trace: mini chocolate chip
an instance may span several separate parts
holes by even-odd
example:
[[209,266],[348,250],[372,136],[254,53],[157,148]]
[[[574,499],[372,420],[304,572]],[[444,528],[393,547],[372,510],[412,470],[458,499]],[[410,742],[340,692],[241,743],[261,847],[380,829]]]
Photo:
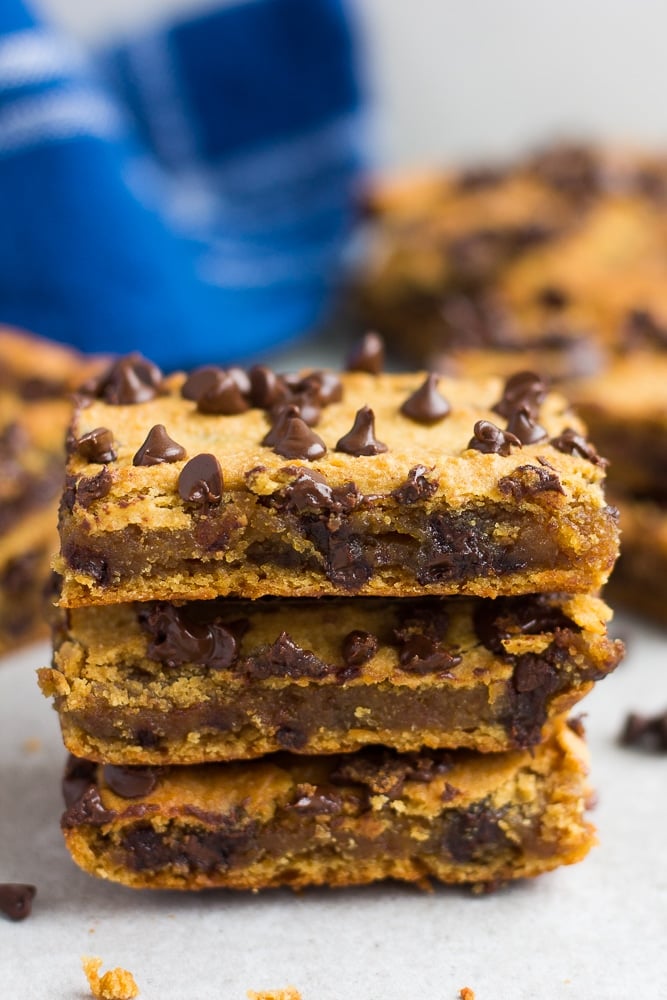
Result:
[[409,397],[403,403],[399,409],[402,414],[415,422],[425,424],[433,424],[445,418],[452,411],[449,402],[438,392],[438,376],[434,373],[430,373],[422,385]]
[[115,460],[117,456],[114,446],[114,441],[112,433],[108,428],[98,427],[84,435],[76,441],[74,446],[78,454],[89,462],[107,464]]
[[103,777],[108,787],[118,796],[127,799],[144,797],[151,794],[157,786],[157,774],[154,768],[146,767],[120,766],[105,764],[103,768]]
[[220,504],[223,490],[223,477],[219,462],[216,457],[208,453],[200,453],[187,462],[180,474],[178,482],[179,495],[183,501],[201,506]]
[[667,752],[667,710],[653,716],[644,716],[637,713],[629,713],[626,718],[624,727],[619,739],[622,745],[635,747],[646,751],[661,752]]
[[17,883],[0,883],[0,912],[4,913],[10,920],[17,922],[27,918],[31,913],[33,900],[36,894],[36,889],[33,885]]
[[288,389],[283,379],[266,366],[256,365],[249,370],[250,388],[250,398],[253,406],[263,409],[267,409],[284,400],[288,393]]
[[192,371],[188,376],[181,388],[181,396],[186,399],[196,402],[203,393],[215,383],[217,375],[223,370],[216,366],[202,366]]
[[233,415],[242,413],[249,409],[249,404],[242,394],[237,383],[229,373],[222,371],[216,373],[214,381],[210,382],[197,400],[197,411],[204,414],[223,415]]
[[186,457],[186,450],[168,435],[163,424],[157,424],[151,428],[145,440],[136,453],[133,459],[133,466],[152,466],[165,463],[171,463],[179,461]]
[[537,292],[537,302],[546,309],[557,311],[564,309],[569,303],[570,300],[568,294],[562,289],[555,286],[545,286]]
[[546,430],[532,419],[529,406],[522,404],[510,416],[506,430],[515,436],[525,445],[536,443],[548,437]]
[[592,464],[604,467],[608,464],[606,459],[599,456],[594,446],[590,443],[581,435],[572,428],[566,428],[561,434],[550,441],[551,445],[559,451],[566,454],[577,455],[591,462]]
[[94,476],[80,479],[76,486],[76,501],[85,508],[89,506],[94,502],[107,496],[111,489],[113,478],[109,470],[105,468]]
[[282,434],[272,447],[275,453],[290,459],[303,459],[312,461],[323,456],[327,450],[323,440],[309,428],[307,424],[298,416],[286,416],[282,430]]
[[511,446],[521,447],[521,441],[513,434],[502,430],[490,421],[480,420],[474,424],[474,435],[467,447],[484,453],[494,453],[506,457],[510,454]]
[[339,439],[334,450],[358,457],[365,456],[373,456],[388,451],[387,446],[375,438],[374,413],[368,406],[364,406],[357,411],[352,428],[349,432]]
[[436,493],[438,488],[438,481],[429,480],[424,476],[429,470],[424,465],[417,465],[409,470],[405,483],[393,490],[391,495],[399,504],[410,505],[424,499],[428,499]]
[[285,432],[288,419],[292,417],[296,417],[300,416],[300,410],[295,404],[284,404],[276,410],[271,428],[264,437],[261,442],[262,446],[272,447],[281,440]]
[[344,661],[348,666],[358,666],[368,661],[376,654],[378,647],[378,638],[371,633],[361,630],[353,630],[346,635],[342,642],[342,653]]
[[375,332],[367,332],[349,354],[345,366],[347,371],[365,372],[374,375],[380,374],[384,368],[385,358],[384,340]]
[[86,384],[82,390],[85,394],[91,394],[97,398],[101,398],[111,405],[130,405],[149,401],[157,396],[162,380],[162,374],[159,368],[140,354],[135,352],[116,361],[106,373]]
[[538,375],[529,371],[521,371],[508,378],[506,382],[501,400],[493,407],[494,411],[508,420],[519,407],[526,406],[531,417],[537,417],[541,405],[547,395],[547,387],[543,379]]

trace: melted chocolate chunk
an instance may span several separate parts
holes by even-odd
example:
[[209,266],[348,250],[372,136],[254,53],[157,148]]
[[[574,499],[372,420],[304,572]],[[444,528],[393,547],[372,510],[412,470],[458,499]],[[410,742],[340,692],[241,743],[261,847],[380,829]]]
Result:
[[546,430],[535,422],[532,418],[529,406],[522,404],[514,411],[510,417],[506,428],[508,432],[516,436],[522,444],[526,445],[536,443],[549,437]]
[[323,475],[315,470],[307,469],[291,469],[287,467],[285,471],[296,471],[296,478],[285,488],[284,495],[287,509],[299,513],[309,510],[318,510],[328,513],[338,513],[350,511],[356,507],[360,498],[354,483],[350,482],[338,487],[331,487]]
[[12,921],[21,921],[31,915],[33,900],[36,894],[36,889],[33,885],[17,883],[0,883],[0,911]]
[[82,825],[101,826],[110,822],[115,818],[115,814],[104,807],[97,786],[92,783],[79,799],[68,808],[62,818],[61,824],[65,829]]
[[550,441],[551,445],[559,451],[565,454],[576,455],[590,461],[592,464],[604,467],[608,464],[606,459],[599,456],[594,446],[581,435],[572,428],[566,428],[561,434]]
[[410,469],[404,484],[392,491],[391,495],[399,504],[410,505],[419,501],[428,499],[436,493],[438,488],[438,480],[428,480],[425,475],[429,470],[424,465],[417,465]]
[[284,424],[281,438],[273,445],[273,449],[277,454],[290,459],[299,459],[313,461],[323,456],[326,452],[326,446],[320,437],[312,431],[300,417],[288,416]]
[[482,857],[487,849],[497,847],[508,841],[507,837],[500,825],[502,810],[497,811],[482,803],[476,803],[466,810],[454,811],[449,819],[448,827],[444,840],[444,846],[455,862],[466,863]]
[[171,463],[179,461],[186,457],[186,450],[168,435],[163,424],[157,424],[151,428],[145,440],[136,453],[133,459],[133,466],[152,466],[165,463]]
[[86,508],[96,501],[105,497],[110,492],[113,481],[113,477],[108,469],[104,468],[94,476],[90,477],[81,478],[76,485],[76,500],[82,507]]
[[358,667],[370,660],[377,653],[378,647],[378,638],[371,633],[361,630],[353,630],[346,635],[342,642],[342,654],[344,662],[347,666]]
[[70,806],[76,803],[90,786],[94,784],[96,772],[96,764],[82,758],[78,758],[71,754],[68,757],[62,782],[62,791],[66,806]]
[[646,716],[636,713],[629,713],[626,718],[623,730],[619,738],[621,745],[629,746],[646,751],[663,753],[667,752],[667,710],[653,716]]
[[236,381],[229,372],[220,371],[215,373],[215,378],[208,383],[197,399],[197,411],[204,414],[221,415],[233,415],[242,413],[249,409],[249,404]]
[[239,646],[238,634],[241,629],[222,624],[215,615],[215,605],[207,602],[206,607],[195,604],[179,608],[167,602],[158,602],[148,607],[142,606],[138,611],[139,622],[152,639],[148,647],[148,657],[172,668],[188,663],[201,664],[215,670],[227,669],[237,660]]
[[109,565],[106,560],[100,553],[72,542],[67,542],[63,547],[63,555],[67,563],[73,570],[89,576],[101,585],[108,584],[110,577]]
[[427,753],[406,753],[400,754],[388,748],[380,747],[371,747],[348,757],[341,757],[330,774],[329,779],[335,785],[358,784],[368,789],[371,793],[384,795],[391,800],[401,796],[406,781],[430,782],[437,776],[450,771],[452,764],[451,754],[441,751],[431,751]]
[[477,602],[474,611],[474,626],[477,637],[486,648],[497,655],[506,655],[502,641],[521,634],[535,635],[565,630],[579,632],[580,628],[557,606],[548,602],[544,595],[530,595],[525,597],[501,598]]
[[136,352],[117,360],[104,375],[89,382],[82,388],[82,392],[104,400],[111,405],[131,405],[148,401],[156,397],[162,383],[162,373],[158,367]]
[[284,726],[275,731],[276,742],[285,750],[296,752],[303,748],[308,741],[308,737],[306,733],[294,727]]
[[404,641],[399,651],[399,662],[402,670],[422,676],[431,673],[438,673],[444,677],[451,677],[450,669],[461,663],[461,657],[438,648],[437,644],[433,639],[426,635],[413,634]]
[[253,680],[262,680],[269,677],[312,678],[322,678],[332,673],[334,668],[317,657],[312,651],[303,649],[294,642],[284,630],[271,646],[243,661],[242,668],[247,677]]
[[400,407],[400,412],[405,416],[418,423],[431,425],[445,418],[451,412],[451,406],[438,390],[438,376],[431,372],[424,382]]
[[303,784],[297,785],[296,792],[298,797],[291,807],[303,815],[334,815],[341,812],[343,801],[340,795],[330,789],[320,789],[316,786]]
[[367,332],[346,358],[346,371],[353,371],[364,372],[374,375],[380,374],[384,368],[385,358],[385,348],[383,339],[376,332]]
[[122,798],[129,799],[145,797],[151,794],[157,786],[158,779],[156,770],[149,767],[127,766],[119,766],[106,764],[102,767],[104,780],[111,791]]
[[507,457],[511,451],[511,446],[521,447],[521,442],[515,435],[498,427],[490,421],[480,420],[474,424],[474,435],[467,447],[486,454],[492,453]]
[[181,499],[185,502],[201,506],[217,505],[221,503],[223,487],[223,475],[217,458],[211,454],[201,453],[190,460],[181,471],[178,482],[178,489]]
[[202,394],[206,392],[216,381],[217,377],[223,370],[216,366],[202,366],[192,371],[188,376],[181,388],[181,396],[188,400],[196,402]]
[[542,466],[523,465],[518,467],[510,476],[502,477],[498,483],[498,489],[505,496],[512,496],[518,500],[544,492],[555,492],[566,495],[562,485],[556,473]]
[[336,451],[359,457],[364,456],[373,456],[387,451],[388,447],[375,438],[375,420],[373,411],[367,405],[357,411],[352,428],[347,434],[340,438],[336,445]]
[[547,387],[543,379],[538,375],[529,371],[521,371],[509,377],[505,385],[502,398],[493,408],[495,412],[509,420],[519,408],[526,407],[531,419],[536,419],[542,404],[547,394]]
[[193,827],[193,832],[180,838],[173,838],[168,831],[161,833],[149,826],[134,824],[124,830],[122,836],[122,848],[126,854],[125,863],[134,871],[157,871],[173,864],[181,866],[185,864],[195,871],[211,872],[215,870],[226,870],[233,865],[238,854],[245,854],[253,848],[257,830],[256,824],[248,822],[237,809],[228,816],[215,816],[217,830],[209,832],[199,824]]
[[114,447],[114,441],[112,433],[108,428],[98,427],[84,435],[76,441],[74,446],[77,453],[88,462],[106,464],[116,460],[117,453]]

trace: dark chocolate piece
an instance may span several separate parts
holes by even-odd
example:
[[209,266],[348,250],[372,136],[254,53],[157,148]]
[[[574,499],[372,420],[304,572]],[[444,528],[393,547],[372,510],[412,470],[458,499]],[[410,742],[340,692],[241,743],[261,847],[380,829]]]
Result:
[[452,411],[449,402],[438,392],[438,376],[434,373],[430,373],[424,382],[400,407],[400,412],[405,416],[418,423],[431,425],[445,418]]
[[194,605],[189,608],[178,608],[166,602],[159,602],[148,607],[140,606],[138,613],[139,622],[152,638],[148,648],[148,656],[172,668],[187,663],[201,664],[216,669],[230,668],[238,656],[238,639],[232,630],[207,614],[209,607],[212,611],[214,607],[208,604],[203,616],[198,614],[199,605]]
[[249,409],[249,404],[242,393],[237,382],[229,372],[220,371],[215,374],[214,379],[210,381],[197,399],[197,411],[204,414],[225,415],[232,415],[242,413]]
[[529,371],[521,371],[509,377],[505,385],[502,398],[493,408],[494,412],[508,419],[521,407],[527,407],[530,418],[536,418],[547,393],[547,385],[539,375]]
[[112,433],[108,428],[98,427],[84,435],[76,441],[75,448],[78,454],[89,462],[107,464],[115,460],[117,456],[114,446],[114,441]]
[[376,654],[378,647],[378,638],[371,633],[361,630],[353,630],[345,636],[342,642],[342,654],[345,665],[357,667],[368,661]]
[[15,922],[25,920],[31,913],[33,900],[36,894],[36,889],[33,885],[17,883],[0,883],[0,912],[4,913],[9,919]]
[[186,450],[168,435],[163,424],[157,424],[151,428],[145,440],[136,453],[133,459],[133,466],[152,466],[165,463],[171,463],[179,461],[186,457]]
[[364,372],[374,375],[380,374],[384,368],[385,358],[385,348],[383,339],[375,332],[367,332],[349,354],[346,363],[346,370]]
[[438,488],[438,482],[427,479],[425,475],[429,470],[424,465],[417,465],[410,469],[404,484],[392,491],[391,495],[399,504],[410,505],[424,499],[428,499],[436,493]]
[[312,431],[304,421],[299,416],[287,416],[284,423],[281,436],[273,446],[273,450],[278,454],[290,459],[303,459],[312,461],[323,456],[327,451],[326,446],[320,437]]
[[585,459],[589,460],[592,464],[604,467],[608,464],[606,459],[599,456],[594,446],[581,435],[572,428],[566,428],[560,435],[550,440],[551,445],[559,451],[566,454],[577,455]]
[[490,421],[480,420],[474,424],[474,435],[467,447],[485,453],[494,453],[506,457],[511,453],[511,446],[521,447],[521,443],[516,435],[502,430]]
[[201,506],[212,505],[217,505],[221,502],[223,486],[223,477],[219,462],[216,457],[208,453],[201,453],[190,460],[181,471],[178,482],[179,495],[183,501]]
[[667,710],[653,716],[646,716],[636,713],[629,713],[626,718],[623,730],[619,739],[621,744],[650,752],[657,752],[662,753],[667,752]]
[[113,477],[108,469],[104,468],[94,476],[80,479],[76,486],[76,500],[82,507],[86,508],[96,501],[105,497],[110,491],[113,481]]
[[503,495],[512,496],[518,500],[543,492],[555,492],[566,495],[562,485],[556,473],[542,466],[524,465],[518,467],[510,476],[502,477],[498,483],[498,489]]
[[347,434],[340,438],[336,445],[336,451],[359,457],[364,456],[372,456],[382,453],[387,452],[388,448],[385,444],[375,438],[375,419],[373,411],[367,405],[357,411],[352,428]]
[[546,430],[534,421],[531,416],[531,412],[529,406],[525,404],[521,404],[511,415],[508,422],[506,430],[514,435],[520,440],[522,444],[533,444],[545,439],[548,437]]
[[113,793],[125,799],[140,798],[151,794],[157,786],[158,780],[156,770],[150,767],[130,766],[120,766],[105,764],[103,768],[103,776],[106,783]]

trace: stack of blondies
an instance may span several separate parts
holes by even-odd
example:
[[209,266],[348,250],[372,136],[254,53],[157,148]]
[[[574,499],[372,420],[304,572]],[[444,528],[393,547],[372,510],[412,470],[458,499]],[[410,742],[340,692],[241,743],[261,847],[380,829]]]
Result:
[[590,793],[581,727],[564,714],[617,663],[622,649],[605,634],[609,611],[596,595],[617,558],[617,518],[603,497],[604,464],[565,402],[531,373],[473,381],[419,374],[383,375],[381,344],[368,335],[341,376],[323,370],[281,376],[262,366],[245,370],[208,367],[167,378],[139,355],[123,359],[86,388],[69,434],[68,478],[61,508],[60,605],[52,668],[41,670],[41,689],[55,700],[70,758],[65,779],[64,834],[75,861],[91,873],[138,887],[204,888],[359,884],[382,878],[486,884],[531,875],[582,859],[595,839],[584,810]]

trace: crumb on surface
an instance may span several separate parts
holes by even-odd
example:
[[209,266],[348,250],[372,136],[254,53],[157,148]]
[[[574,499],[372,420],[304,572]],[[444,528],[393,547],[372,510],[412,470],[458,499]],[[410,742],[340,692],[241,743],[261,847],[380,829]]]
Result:
[[459,991],[459,1000],[475,1000],[475,993],[471,988],[467,987],[462,987]]
[[22,750],[27,754],[34,754],[40,751],[42,747],[42,741],[38,738],[28,738],[22,742]]
[[97,957],[83,957],[82,962],[83,970],[87,978],[92,995],[99,1000],[132,1000],[139,995],[139,991],[132,973],[122,968],[114,968],[99,976],[102,960]]
[[288,986],[282,989],[256,992],[251,990],[247,991],[248,1000],[301,1000],[301,994],[294,986]]

